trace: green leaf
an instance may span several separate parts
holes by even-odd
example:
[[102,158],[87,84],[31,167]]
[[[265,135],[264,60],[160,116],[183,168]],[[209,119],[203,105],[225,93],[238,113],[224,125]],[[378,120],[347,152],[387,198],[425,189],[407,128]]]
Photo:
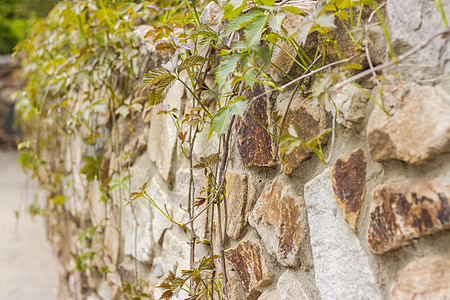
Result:
[[121,115],[124,119],[128,115],[130,111],[128,106],[126,105],[122,105],[116,109],[115,113]]
[[144,80],[143,78],[142,84],[138,92],[139,93],[143,90],[147,88],[158,81],[164,78],[164,77],[171,76],[170,72],[167,69],[163,68],[155,68],[144,75]]
[[227,35],[233,32],[241,29],[254,20],[259,16],[264,14],[259,10],[255,9],[251,10],[250,10],[247,14],[237,16],[231,20],[230,21],[228,25],[226,30],[225,35]]
[[283,11],[287,11],[295,14],[303,14],[304,12],[304,11],[295,6],[284,6],[279,9],[279,12]]
[[269,18],[268,24],[271,29],[275,32],[279,32],[281,28],[282,23],[285,17],[286,16],[282,13],[278,13],[277,15],[271,15]]
[[248,108],[249,104],[245,97],[239,97],[238,96],[237,101],[234,102],[229,104],[229,115],[238,115],[241,117],[243,117],[243,115]]
[[63,205],[65,201],[65,197],[62,195],[58,195],[57,197],[53,198],[52,202],[53,200],[53,204],[54,203],[58,205]]
[[274,5],[275,1],[276,0],[259,0],[262,4],[262,5],[266,6],[270,6]]
[[258,46],[254,48],[254,52],[263,60],[266,65],[270,65],[271,59],[271,54],[269,49],[265,47],[259,46]]
[[265,15],[261,15],[256,18],[255,21],[248,25],[245,30],[245,35],[247,44],[247,48],[250,48],[256,44],[260,42],[262,32],[268,18],[269,17]]
[[226,132],[228,124],[229,114],[230,110],[228,106],[224,106],[217,112],[212,121],[211,131],[212,130],[214,130],[218,135],[219,136],[224,133]]
[[154,84],[150,93],[149,98],[148,106],[154,105],[160,102],[161,96],[164,91],[176,77],[172,75],[160,79],[157,83]]
[[197,65],[199,65],[203,62],[207,61],[209,59],[198,55],[192,55],[182,62],[177,68],[177,72],[178,74],[182,72],[182,71]]
[[228,75],[235,71],[238,62],[241,57],[242,56],[238,53],[234,53],[232,54],[227,56],[223,56],[222,60],[218,68],[217,67],[216,79],[218,83],[220,89],[222,88]]
[[83,160],[85,163],[84,167],[81,169],[81,173],[85,174],[87,178],[88,182],[93,180],[97,177],[98,179],[100,176],[100,167],[102,160],[102,156],[101,154],[96,157],[90,156],[84,157]]
[[247,3],[247,0],[232,0],[225,4],[224,8],[222,12],[222,15],[220,19],[222,21],[226,19],[230,20],[230,21],[241,14]]

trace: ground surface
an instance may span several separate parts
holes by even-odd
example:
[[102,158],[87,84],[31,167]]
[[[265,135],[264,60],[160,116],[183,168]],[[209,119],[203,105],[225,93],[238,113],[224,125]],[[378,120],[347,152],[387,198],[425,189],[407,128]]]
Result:
[[[57,299],[57,285],[58,281],[57,268],[57,263],[49,243],[46,239],[44,225],[42,217],[32,219],[26,210],[29,204],[33,202],[35,185],[31,184],[16,163],[18,154],[14,152],[0,152],[0,289],[1,299],[16,300],[30,299],[37,300],[50,300]],[[19,219],[16,218],[15,210],[19,212]]]

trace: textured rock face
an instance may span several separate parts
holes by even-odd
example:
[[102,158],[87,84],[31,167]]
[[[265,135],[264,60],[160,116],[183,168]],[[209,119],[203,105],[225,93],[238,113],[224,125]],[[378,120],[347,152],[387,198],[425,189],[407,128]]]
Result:
[[369,229],[368,234],[368,240],[373,252],[380,254],[400,247],[408,243],[410,240],[450,228],[450,186],[443,186],[436,182],[432,181],[418,181],[410,184],[404,183],[397,183],[382,185],[375,188],[373,192],[372,198]]
[[265,244],[267,250],[271,255],[275,256],[282,265],[289,266],[295,266],[298,262],[297,256],[299,251],[302,240],[304,239],[306,223],[306,213],[303,198],[295,193],[290,186],[284,183],[279,177],[268,187],[262,193],[249,217],[249,222],[251,226],[255,228]]
[[[239,152],[244,165],[249,166],[266,166],[270,165],[273,159],[272,148],[272,141],[268,132],[255,120],[247,114],[240,122],[237,139]],[[255,84],[253,92],[247,92],[247,97],[250,101],[250,106],[248,110],[257,120],[267,128],[269,123],[268,100],[266,96],[260,97],[257,99],[251,99],[265,91],[261,84]]]
[[[392,41],[397,51],[397,53],[405,48],[413,47],[421,43],[435,33],[443,29],[442,20],[439,12],[435,5],[432,1],[402,0],[404,1],[387,1],[387,22]],[[431,41],[427,46],[427,51],[420,51],[415,55],[415,59],[422,65],[428,65],[434,73],[439,69],[443,68],[447,74],[450,73],[450,66],[448,58],[450,57],[450,49],[448,45],[448,39],[442,39],[438,38]],[[446,1],[442,1],[446,16],[450,15],[450,4]],[[412,76],[422,76],[415,65]]]
[[421,86],[414,84],[408,85],[395,85],[385,86],[383,93],[385,103],[392,106],[393,117],[390,117],[376,106],[370,117],[367,131],[371,157],[378,162],[394,159],[399,159],[411,164],[421,164],[434,158],[436,155],[450,151],[450,96],[440,86]]
[[261,294],[257,289],[271,284],[272,281],[270,273],[266,266],[264,258],[262,254],[262,248],[260,244],[249,240],[246,240],[239,243],[237,247],[226,251],[225,256],[239,276],[246,297],[251,298],[256,298]]
[[[173,176],[173,161],[176,151],[177,137],[177,133],[175,125],[169,116],[165,115],[157,115],[157,112],[162,108],[158,106],[155,106],[152,112],[147,150],[151,160],[156,164],[159,173],[165,180],[170,181]],[[180,113],[181,109],[182,98],[185,92],[184,87],[181,82],[177,81],[169,90],[164,100],[164,104],[177,109]]]
[[[318,105],[314,106],[311,102],[306,102],[294,108],[289,109],[282,131],[283,133],[287,133],[290,125],[292,123],[296,125],[298,129],[298,137],[303,141],[307,141],[319,135],[325,130],[327,129],[327,123],[325,111],[322,107]],[[284,159],[283,170],[285,174],[289,175],[304,161],[311,157],[313,153],[312,151],[301,146],[294,149],[291,153],[285,154]],[[326,139],[322,140],[322,144],[326,144]]]
[[364,151],[360,148],[354,152],[349,156],[343,155],[338,158],[331,170],[331,178],[334,195],[342,211],[344,218],[349,224],[354,231],[359,214],[361,206],[363,202],[365,194],[366,168],[366,161]]
[[237,172],[229,171],[226,173],[226,177],[227,187],[226,191],[228,214],[228,222],[227,235],[234,239],[238,239],[240,234],[247,223],[247,215],[249,207],[248,202],[252,202],[249,198],[249,186],[248,177],[246,173],[242,172]]
[[408,264],[404,270],[399,274],[394,285],[391,290],[391,300],[402,300],[413,299],[417,300],[438,299],[450,299],[450,259],[446,257],[433,256],[418,259]]
[[277,297],[274,299],[281,300],[307,300],[312,299],[308,293],[308,292],[305,288],[305,284],[311,285],[310,281],[303,278],[297,273],[291,270],[286,270],[280,277],[277,284],[276,295]]
[[[289,73],[295,61],[290,57],[296,57],[297,55],[296,49],[289,44],[283,43],[281,45],[282,49],[276,46],[273,52],[271,62],[272,63],[269,67],[269,72],[272,78],[276,82],[278,82],[285,78],[284,73]],[[285,13],[285,19],[283,25],[288,32],[291,33],[295,31],[300,22],[305,19],[303,16],[286,11],[282,11]],[[293,2],[280,6],[280,10],[284,6],[294,6],[306,13],[312,13],[316,7],[316,1],[306,1],[302,2]],[[306,48],[313,49],[317,48],[317,43],[314,43],[310,37],[304,47],[304,51],[309,52]],[[280,29],[279,33],[283,35],[283,33]],[[273,65],[275,65],[281,69],[280,70]],[[296,42],[299,42],[298,38]],[[304,58],[305,61],[308,61]]]
[[[347,85],[342,88],[342,90],[338,91],[332,95],[335,104],[338,111],[336,122],[343,125],[348,128],[354,128],[359,123],[363,120],[366,115],[366,111],[367,105],[369,99],[367,95],[360,89],[354,85]],[[326,105],[326,110],[332,114],[334,114],[335,110],[334,104],[328,102]]]
[[381,299],[381,297],[366,255],[361,247],[359,240],[344,220],[339,206],[334,198],[330,177],[330,167],[305,185],[304,197],[307,206],[311,245],[314,259],[314,268],[316,284],[320,294],[321,299]]

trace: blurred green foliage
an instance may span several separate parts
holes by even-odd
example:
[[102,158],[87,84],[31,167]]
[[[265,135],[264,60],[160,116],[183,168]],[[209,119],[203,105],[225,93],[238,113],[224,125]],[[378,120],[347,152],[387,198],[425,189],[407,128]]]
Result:
[[0,0],[0,54],[12,53],[14,47],[19,41],[24,39],[29,34],[29,23],[32,19],[45,17],[50,10],[58,0]]

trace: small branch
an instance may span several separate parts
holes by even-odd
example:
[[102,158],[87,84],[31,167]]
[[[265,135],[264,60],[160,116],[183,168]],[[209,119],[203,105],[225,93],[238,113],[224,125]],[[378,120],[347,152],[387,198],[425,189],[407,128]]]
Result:
[[374,72],[396,65],[405,60],[411,56],[415,54],[429,45],[431,41],[437,37],[441,36],[450,35],[450,29],[446,29],[436,33],[422,43],[413,48],[402,55],[398,56],[396,62],[391,61],[387,63],[382,64],[373,68],[374,69],[369,69],[347,79],[335,85],[332,89],[334,91],[338,90],[348,84],[356,81],[370,75]]
[[322,71],[334,66],[350,62],[352,60],[361,55],[361,53],[359,53],[349,58],[334,62],[322,67],[315,70],[311,72],[301,76],[289,82],[282,86],[277,89],[271,89],[254,97],[253,100],[257,99],[263,96],[276,90],[282,91],[291,85],[300,81],[306,78],[321,72]]
[[[283,117],[280,129],[276,143],[275,156],[274,154],[273,161],[275,162],[277,159],[278,154],[279,150],[280,138],[287,115],[289,109],[292,101],[296,92],[297,92],[299,86],[297,84],[291,96],[287,106],[284,114]],[[304,75],[311,70],[312,66],[321,58],[321,55],[319,55],[308,68],[304,73]]]

